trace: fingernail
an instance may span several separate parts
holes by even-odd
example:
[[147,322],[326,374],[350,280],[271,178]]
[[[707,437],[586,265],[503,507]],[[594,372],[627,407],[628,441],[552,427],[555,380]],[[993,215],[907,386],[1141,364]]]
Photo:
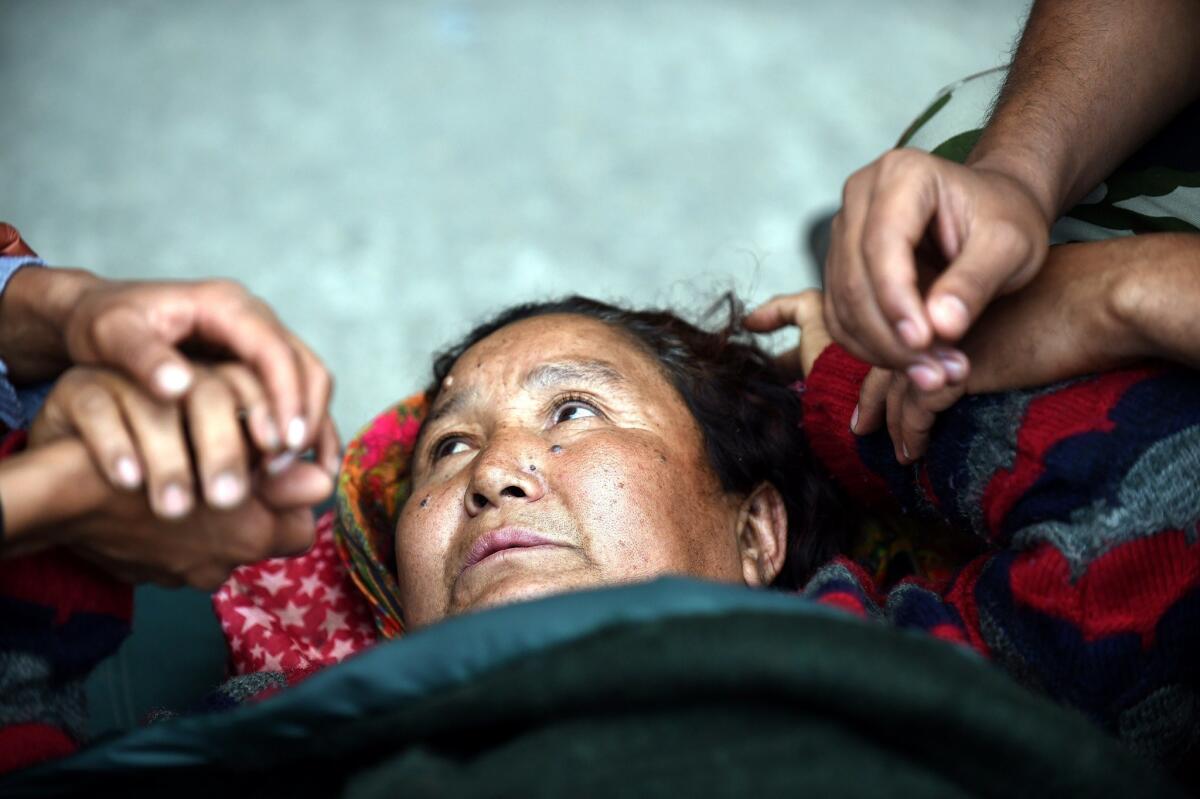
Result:
[[210,485],[209,492],[209,502],[217,507],[226,508],[234,506],[241,500],[243,495],[242,482],[237,476],[231,473],[225,472],[217,476]]
[[164,515],[170,518],[177,518],[183,516],[189,511],[191,503],[189,493],[179,483],[170,483],[163,490],[161,494],[161,509]]
[[953,295],[944,295],[937,298],[931,303],[930,314],[942,329],[947,329],[957,331],[965,330],[968,325],[968,309],[962,300]]
[[158,385],[163,392],[170,395],[177,395],[182,393],[187,389],[191,379],[189,371],[178,364],[172,363],[165,363],[155,371],[155,379]]
[[268,474],[273,476],[281,473],[291,466],[295,462],[297,455],[293,452],[285,452],[267,461],[265,468]]
[[857,432],[856,430],[859,419],[859,407],[860,406],[856,405],[853,411],[852,416],[850,422],[850,428],[852,432]]
[[137,488],[141,483],[142,477],[140,469],[134,459],[128,456],[120,456],[115,463],[115,470],[118,481],[121,485],[129,489]]
[[294,417],[288,424],[286,432],[286,441],[289,448],[293,450],[298,450],[304,441],[306,433],[306,425],[303,419],[299,417]]
[[920,388],[927,391],[937,389],[941,381],[941,375],[935,367],[928,363],[922,362],[909,367],[907,370],[908,377]]
[[911,460],[911,456],[907,447],[906,443],[902,442],[901,447],[902,453],[905,460]]
[[263,412],[261,418],[260,427],[264,445],[269,451],[275,451],[279,449],[281,444],[277,426],[272,415],[268,412]]
[[966,367],[962,356],[951,350],[941,350],[936,353],[937,357],[943,368],[949,380],[956,382],[962,380],[966,373]]
[[922,338],[919,326],[911,319],[906,318],[899,321],[896,325],[897,332],[906,345],[912,349],[921,349],[925,343]]

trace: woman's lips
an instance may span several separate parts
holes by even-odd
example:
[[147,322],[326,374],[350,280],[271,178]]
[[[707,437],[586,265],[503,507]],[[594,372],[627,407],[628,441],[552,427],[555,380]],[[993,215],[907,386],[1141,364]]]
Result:
[[517,548],[556,547],[562,545],[526,529],[511,527],[504,527],[487,533],[479,537],[472,545],[460,570],[460,574],[496,553]]

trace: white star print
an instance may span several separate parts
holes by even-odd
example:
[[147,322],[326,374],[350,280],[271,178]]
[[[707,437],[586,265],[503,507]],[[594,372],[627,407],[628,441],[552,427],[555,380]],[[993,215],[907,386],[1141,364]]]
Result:
[[255,606],[250,607],[241,607],[235,608],[235,611],[242,615],[245,621],[242,631],[243,636],[255,627],[261,627],[269,630],[271,618],[266,612]]
[[301,587],[297,594],[298,595],[306,593],[311,597],[315,598],[317,589],[323,585],[322,581],[319,576],[312,574],[301,579]]
[[331,585],[326,588],[325,600],[331,604],[339,601],[345,597],[344,593],[340,588],[335,585]]
[[292,580],[283,572],[276,573],[272,572],[268,572],[264,570],[258,581],[259,585],[268,591],[273,597],[279,590],[292,584]]
[[263,671],[282,671],[282,662],[283,653],[278,654],[267,654],[263,659]]
[[335,610],[329,609],[321,626],[325,631],[328,636],[332,636],[337,632],[345,629],[347,614],[334,611]]
[[351,641],[343,639],[335,642],[329,653],[330,658],[340,661],[354,652],[354,645]]
[[285,626],[300,627],[304,627],[304,619],[305,609],[298,606],[293,601],[289,600],[284,608],[278,611],[277,615],[280,620]]

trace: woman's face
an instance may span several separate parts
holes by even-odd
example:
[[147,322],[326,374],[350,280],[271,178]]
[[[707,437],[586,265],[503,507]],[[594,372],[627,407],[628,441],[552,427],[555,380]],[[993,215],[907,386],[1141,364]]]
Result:
[[740,497],[725,494],[707,459],[700,431],[682,399],[649,356],[621,332],[582,315],[548,315],[513,323],[476,344],[459,358],[430,411],[412,460],[413,488],[395,529],[398,575],[407,625],[414,629],[460,612],[562,591],[676,573],[729,581],[744,579],[736,531]]

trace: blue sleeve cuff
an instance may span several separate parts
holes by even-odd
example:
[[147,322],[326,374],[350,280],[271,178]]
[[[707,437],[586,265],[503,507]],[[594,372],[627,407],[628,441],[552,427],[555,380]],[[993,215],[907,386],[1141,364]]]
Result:
[[[49,384],[18,392],[8,379],[7,365],[0,359],[0,420],[11,429],[26,429],[44,400],[49,388]],[[22,267],[44,265],[40,258],[25,256],[0,256],[0,297],[13,275]],[[29,394],[24,399],[22,394]]]

